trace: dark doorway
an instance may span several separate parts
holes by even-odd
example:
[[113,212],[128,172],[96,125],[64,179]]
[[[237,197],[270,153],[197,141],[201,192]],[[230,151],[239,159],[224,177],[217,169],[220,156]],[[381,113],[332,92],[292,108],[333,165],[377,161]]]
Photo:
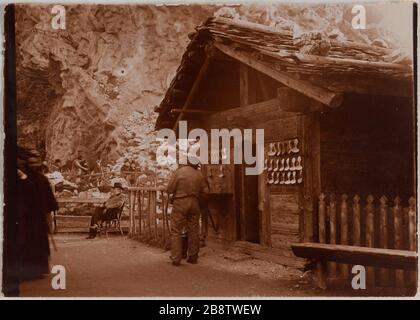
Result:
[[[258,197],[258,175],[246,175],[246,167],[252,167],[253,165],[244,164],[240,166],[240,172],[241,200],[239,220],[239,239],[243,241],[247,241],[255,243],[260,243],[259,224]],[[255,144],[252,145],[253,154],[255,154]]]
[[[259,222],[258,199],[258,175],[245,175],[245,170],[243,170],[243,174],[242,207],[242,211],[241,217],[243,220],[241,224],[243,231],[241,234],[241,240],[247,241],[255,243],[260,243],[259,230]],[[245,169],[245,166],[242,167]]]

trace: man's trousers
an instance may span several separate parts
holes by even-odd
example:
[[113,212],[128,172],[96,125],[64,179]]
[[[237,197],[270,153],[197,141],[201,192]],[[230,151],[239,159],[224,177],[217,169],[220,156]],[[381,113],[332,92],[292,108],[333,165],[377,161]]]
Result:
[[97,230],[101,221],[105,218],[106,212],[104,207],[97,207],[95,210],[95,212],[92,217],[91,220],[89,232],[89,234],[91,237],[95,237],[97,232]]
[[184,228],[186,228],[188,237],[188,256],[193,259],[197,259],[199,250],[199,223],[200,213],[199,202],[197,198],[192,196],[174,199],[172,212],[171,215],[171,259],[175,262],[180,262],[182,258],[182,235]]

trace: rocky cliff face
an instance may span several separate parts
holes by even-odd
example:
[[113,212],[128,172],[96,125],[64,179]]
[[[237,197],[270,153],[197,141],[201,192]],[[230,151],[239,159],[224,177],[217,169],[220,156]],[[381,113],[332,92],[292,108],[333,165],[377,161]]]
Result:
[[182,54],[189,40],[187,35],[212,12],[211,7],[181,6],[174,7],[160,6],[90,6],[82,5],[66,6],[66,30],[54,30],[51,26],[51,6],[38,6],[20,5],[17,9],[17,21],[18,127],[19,143],[45,149],[48,160],[60,159],[64,161],[71,160],[80,152],[92,163],[98,157],[112,164],[130,150],[138,156],[139,151],[148,149],[155,116],[152,108],[159,102],[175,72]]

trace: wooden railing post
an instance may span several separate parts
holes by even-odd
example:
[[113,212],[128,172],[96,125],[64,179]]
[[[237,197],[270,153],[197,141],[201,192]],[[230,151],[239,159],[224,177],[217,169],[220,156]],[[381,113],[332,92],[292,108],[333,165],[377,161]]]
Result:
[[129,190],[129,213],[130,217],[129,228],[129,235],[131,238],[134,234],[134,210],[133,205],[134,207],[134,202],[133,191],[131,190]]
[[158,225],[157,209],[157,191],[151,191],[151,215],[153,216],[154,230],[154,234],[155,240],[157,243],[159,239],[158,234]]
[[[330,200],[328,210],[329,221],[330,235],[330,244],[336,244],[336,199],[334,194],[329,195]],[[335,262],[331,262],[327,265],[329,265],[329,274],[332,278],[336,278],[337,276],[337,263]]]
[[356,194],[353,199],[353,245],[357,246],[361,246],[361,226],[360,205],[360,197]]
[[[388,199],[384,196],[382,196],[379,201],[380,201],[379,216],[379,231],[380,229],[379,238],[379,243],[381,248],[388,248],[388,210],[387,201]],[[389,269],[384,268],[380,268],[380,276],[379,278],[381,286],[389,286],[390,282],[390,276]]]
[[[366,212],[366,226],[365,230],[366,234],[366,247],[374,247],[374,208],[373,204],[374,198],[371,194],[367,197]],[[367,267],[366,276],[366,280],[368,285],[373,286],[375,285],[375,271],[373,267]]]
[[150,240],[152,237],[151,217],[151,199],[150,194],[151,196],[151,191],[147,191],[147,218],[148,236]]
[[136,204],[138,207],[137,195],[138,191],[136,190],[137,191],[132,191],[133,195],[133,230],[133,234],[137,234],[138,229],[136,221]]
[[147,207],[146,197],[146,193],[143,189],[142,191],[141,199],[142,205],[141,209],[142,211],[142,229],[143,231],[142,238],[145,238],[147,235],[147,214],[146,209],[147,211],[146,205]]
[[[403,249],[402,242],[402,212],[400,204],[401,200],[398,196],[394,198],[394,206],[392,209],[393,216],[394,234],[394,244],[393,248],[396,249]],[[404,271],[400,269],[395,271],[395,276],[396,286],[399,287],[403,287],[404,285]]]
[[409,212],[408,210],[409,220],[409,249],[412,251],[416,251],[416,245],[417,241],[416,236],[416,201],[414,197],[409,198]]
[[142,197],[143,191],[141,190],[139,190],[137,194],[138,200],[138,207],[137,209],[139,222],[138,223],[138,233],[139,239],[141,238],[142,234],[142,211],[143,201]]
[[[319,243],[325,243],[326,241],[326,232],[325,228],[326,224],[325,217],[325,196],[324,194],[320,194],[319,199],[319,211],[318,209],[319,215],[318,219],[319,229]],[[319,261],[317,264],[317,271],[318,275],[317,278],[318,282],[318,286],[323,289],[326,289],[327,285],[327,263],[324,261]]]
[[165,204],[165,198],[163,190],[161,193],[162,209],[162,223],[163,241],[163,245],[167,244],[166,243],[166,236],[165,219],[165,209],[166,211]]
[[169,213],[168,210],[170,202],[170,196],[171,195],[167,194],[166,211],[166,219],[165,221],[166,225],[166,229],[168,230],[169,241],[170,240],[171,234],[170,223],[170,219],[168,213]]
[[[414,197],[410,197],[409,201],[408,218],[408,223],[409,245],[409,250],[414,251],[416,251],[417,242],[416,229],[416,201]],[[410,272],[410,285],[412,286],[416,286],[417,284],[417,274],[415,271],[411,271],[413,272]]]
[[[345,245],[349,244],[348,243],[348,208],[347,201],[348,197],[345,193],[341,196],[340,215],[340,244]],[[340,272],[341,276],[345,279],[347,279],[349,275],[349,265],[347,264],[340,264],[339,266],[340,268]]]

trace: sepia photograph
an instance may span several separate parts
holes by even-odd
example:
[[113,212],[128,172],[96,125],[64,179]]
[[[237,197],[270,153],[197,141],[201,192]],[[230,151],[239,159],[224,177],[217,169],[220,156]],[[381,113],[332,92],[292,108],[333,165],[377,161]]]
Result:
[[[418,285],[417,190],[417,4],[409,1],[383,2],[224,2],[98,3],[10,3],[2,6],[4,80],[3,111],[4,134],[3,215],[3,260],[2,296],[16,298],[247,298],[254,299],[416,297]],[[168,305],[159,314],[192,314],[193,309],[177,310]],[[228,305],[220,312],[240,314],[243,306]],[[259,314],[258,304],[249,306],[251,314]]]

